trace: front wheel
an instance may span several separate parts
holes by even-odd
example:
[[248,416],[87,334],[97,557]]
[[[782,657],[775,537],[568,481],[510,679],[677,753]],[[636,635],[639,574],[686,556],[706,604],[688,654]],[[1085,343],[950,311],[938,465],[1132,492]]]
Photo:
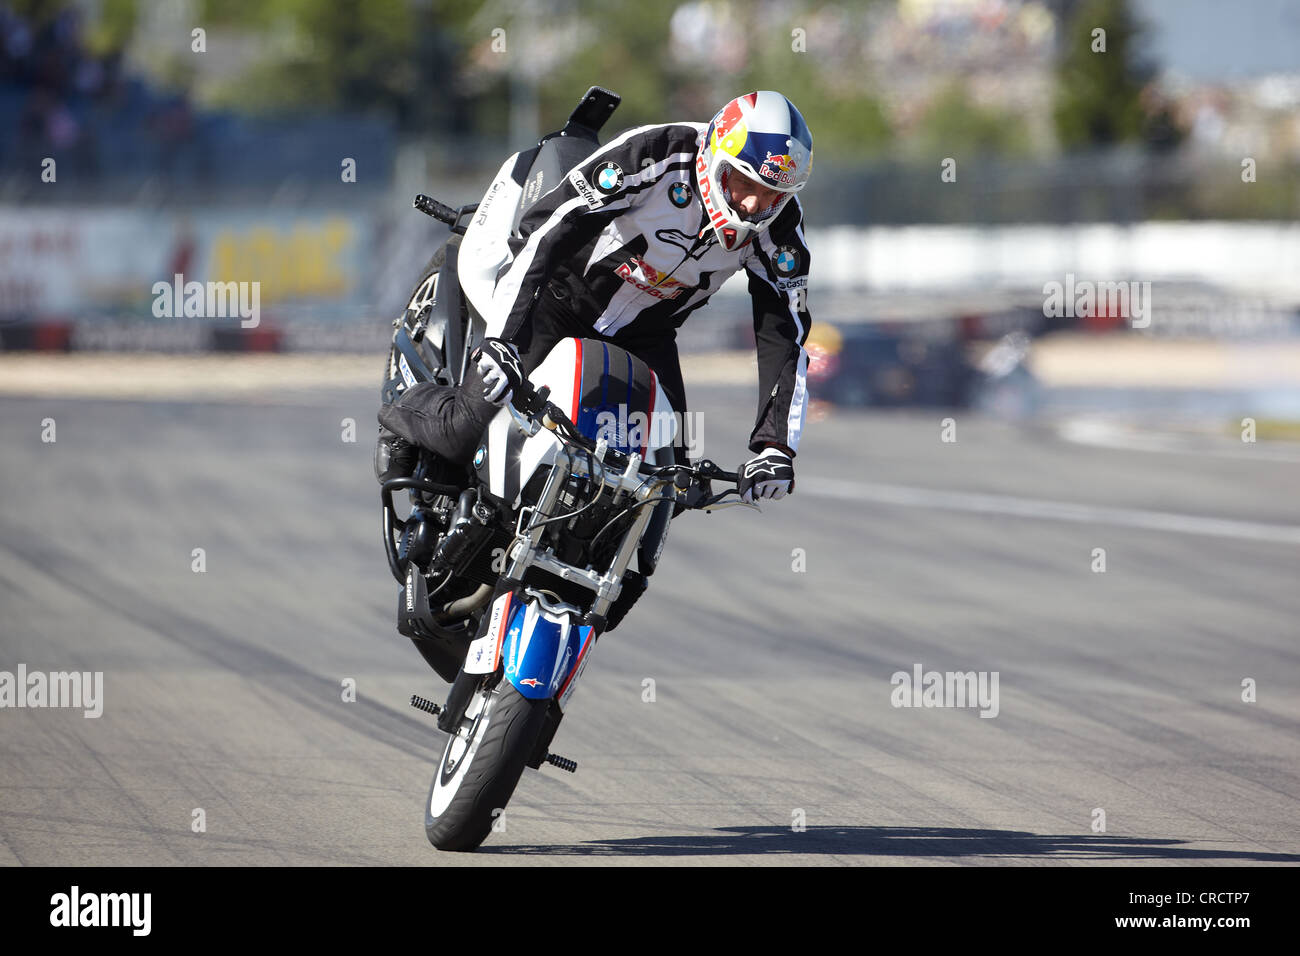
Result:
[[523,698],[508,680],[501,680],[491,688],[485,683],[475,692],[455,733],[451,735],[433,779],[426,808],[425,828],[430,844],[441,850],[470,851],[481,845],[509,801],[544,726],[550,701]]

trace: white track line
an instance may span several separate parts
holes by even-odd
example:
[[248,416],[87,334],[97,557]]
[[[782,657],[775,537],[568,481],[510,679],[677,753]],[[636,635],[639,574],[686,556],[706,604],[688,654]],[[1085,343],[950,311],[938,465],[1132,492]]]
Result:
[[814,477],[798,477],[796,492],[834,499],[985,514],[1103,525],[1244,540],[1273,542],[1300,545],[1300,526],[1257,522],[1136,509],[1119,508],[1022,497],[930,489]]
[[1064,422],[1056,429],[1061,438],[1072,443],[1123,450],[1220,458],[1236,460],[1250,459],[1291,463],[1300,463],[1300,451],[1294,443],[1271,441],[1250,443],[1240,442],[1235,443],[1228,439],[1131,430],[1102,419],[1078,418]]

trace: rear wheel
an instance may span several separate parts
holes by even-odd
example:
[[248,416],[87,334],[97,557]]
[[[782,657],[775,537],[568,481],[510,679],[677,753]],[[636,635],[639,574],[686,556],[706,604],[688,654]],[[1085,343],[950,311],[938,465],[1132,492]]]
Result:
[[[447,246],[458,241],[460,237],[454,236],[436,250],[426,265],[413,289],[401,319],[394,323],[395,330],[404,325],[408,333],[413,330],[420,315],[435,303],[440,273],[446,262]],[[434,327],[427,329],[417,349],[423,353],[425,361],[434,372],[447,366],[444,346],[446,333],[441,323],[435,323]],[[399,351],[396,345],[396,338],[399,333],[394,331],[394,344],[387,357],[381,392],[382,400],[386,405],[396,401],[400,394],[398,390],[404,379],[407,385],[413,384],[401,372],[399,365]]]
[[[421,276],[414,288],[407,307],[408,311],[418,314],[424,306],[432,303],[436,296],[436,288],[437,276],[446,262],[446,249],[449,241],[436,250],[429,261],[421,272]],[[460,237],[452,237],[458,241]]]
[[449,739],[433,780],[426,808],[425,831],[431,844],[441,850],[468,851],[476,849],[486,838],[511,797],[545,723],[549,700],[532,700],[524,697],[504,678],[491,688],[487,678],[473,695],[456,732]]

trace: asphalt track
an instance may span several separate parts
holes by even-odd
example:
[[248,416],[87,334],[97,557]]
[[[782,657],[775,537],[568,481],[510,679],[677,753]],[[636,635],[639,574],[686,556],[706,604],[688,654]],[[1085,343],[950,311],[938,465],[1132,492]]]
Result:
[[[425,842],[421,810],[442,736],[406,702],[412,692],[441,696],[442,686],[393,626],[396,593],[381,552],[370,452],[376,389],[346,388],[205,402],[0,397],[0,669],[103,671],[103,717],[62,709],[0,709],[0,864],[941,864],[1294,864],[1300,861],[1300,483],[1294,458],[1250,455],[1250,446],[1115,448],[1066,442],[1047,427],[1020,427],[956,415],[956,443],[941,442],[939,414],[842,413],[811,425],[800,454],[798,492],[758,514],[738,509],[677,520],[660,571],[633,616],[598,647],[553,749],[579,762],[578,774],[527,771],[498,831],[476,855],[441,855]],[[892,673],[923,670],[999,672],[999,709],[892,707]],[[752,421],[751,389],[693,388],[709,454],[734,466]],[[342,419],[357,420],[357,442],[342,441]],[[56,442],[41,442],[42,419],[56,420]],[[1245,678],[1256,681],[1256,701],[1242,701]],[[206,571],[193,571],[193,549],[204,548]],[[1106,571],[1094,572],[1094,548],[1105,548]],[[344,680],[355,680],[356,702],[343,701]]]

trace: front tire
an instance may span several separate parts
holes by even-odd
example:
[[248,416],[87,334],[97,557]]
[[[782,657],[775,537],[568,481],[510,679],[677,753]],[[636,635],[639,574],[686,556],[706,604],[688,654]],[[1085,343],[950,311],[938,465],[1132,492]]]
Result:
[[470,700],[458,731],[449,738],[432,783],[426,807],[425,828],[430,843],[440,850],[471,851],[483,843],[512,795],[545,723],[549,700],[526,699],[504,678],[494,687],[487,687],[486,680]]

